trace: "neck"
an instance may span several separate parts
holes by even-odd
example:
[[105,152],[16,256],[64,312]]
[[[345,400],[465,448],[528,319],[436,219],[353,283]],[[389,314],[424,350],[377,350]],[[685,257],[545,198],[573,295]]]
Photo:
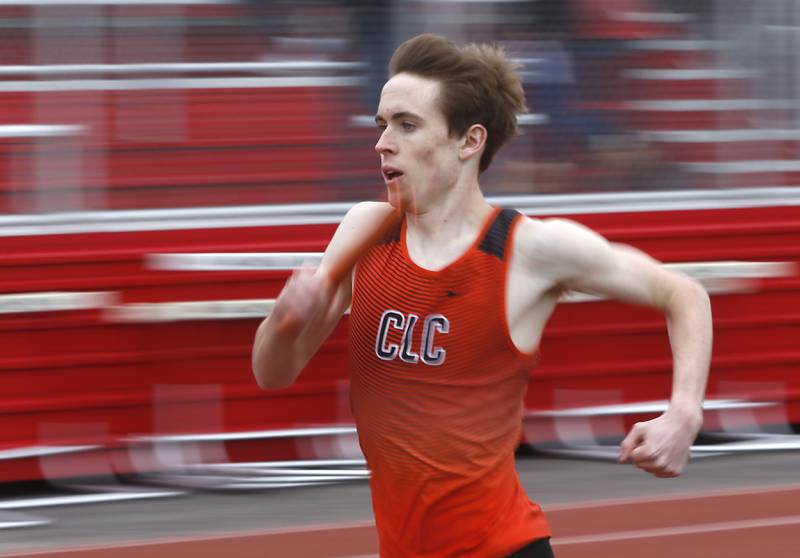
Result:
[[469,187],[453,189],[437,202],[414,213],[407,213],[407,237],[415,247],[417,253],[439,250],[459,252],[472,242],[492,209],[482,194],[476,181]]

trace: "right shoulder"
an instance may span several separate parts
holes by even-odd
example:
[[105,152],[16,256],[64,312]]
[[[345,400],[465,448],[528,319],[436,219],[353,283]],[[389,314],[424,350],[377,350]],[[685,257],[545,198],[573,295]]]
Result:
[[343,243],[347,245],[360,244],[366,241],[369,236],[373,235],[376,228],[387,219],[389,214],[394,213],[395,209],[387,202],[364,201],[356,204],[349,209],[343,218],[330,244]]
[[364,201],[356,204],[348,210],[333,237],[332,242],[341,243],[346,245],[355,244],[359,245],[368,241],[368,237],[374,235],[374,231],[396,210],[387,202]]
[[381,222],[391,213],[395,211],[393,207],[387,202],[363,201],[352,206],[346,213],[341,222],[340,227],[345,226],[348,228],[358,228],[375,223]]
[[376,232],[395,210],[389,203],[381,202],[367,201],[355,204],[347,212],[340,223],[323,255],[323,265],[328,265],[337,260],[344,261],[355,260],[374,239]]

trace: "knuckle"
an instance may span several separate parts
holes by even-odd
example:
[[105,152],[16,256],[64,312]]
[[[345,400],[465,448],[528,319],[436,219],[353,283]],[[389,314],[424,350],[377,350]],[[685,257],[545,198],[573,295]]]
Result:
[[642,460],[652,460],[654,457],[654,453],[649,447],[643,446],[645,447],[640,447],[635,450],[635,455],[637,459]]

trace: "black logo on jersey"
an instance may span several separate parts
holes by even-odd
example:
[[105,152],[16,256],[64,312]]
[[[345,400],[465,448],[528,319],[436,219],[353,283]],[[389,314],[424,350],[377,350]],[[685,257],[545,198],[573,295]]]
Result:
[[[424,364],[436,366],[445,362],[446,354],[445,348],[434,346],[434,339],[437,333],[445,334],[449,332],[450,325],[448,320],[445,316],[438,314],[433,314],[426,316],[423,322],[423,327],[419,352],[415,352],[412,346],[414,329],[419,320],[419,316],[410,313],[406,315],[396,310],[387,310],[382,314],[377,333],[375,349],[377,357],[383,360],[393,360],[399,357],[404,362],[414,364],[421,360]],[[402,332],[402,336],[400,344],[388,342],[389,327]]]

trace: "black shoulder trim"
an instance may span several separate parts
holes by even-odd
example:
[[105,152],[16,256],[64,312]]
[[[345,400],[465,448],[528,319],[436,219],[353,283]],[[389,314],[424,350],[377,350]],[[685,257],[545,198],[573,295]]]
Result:
[[502,260],[504,259],[507,238],[514,220],[521,214],[518,211],[506,208],[499,211],[482,240],[479,249],[495,256]]

